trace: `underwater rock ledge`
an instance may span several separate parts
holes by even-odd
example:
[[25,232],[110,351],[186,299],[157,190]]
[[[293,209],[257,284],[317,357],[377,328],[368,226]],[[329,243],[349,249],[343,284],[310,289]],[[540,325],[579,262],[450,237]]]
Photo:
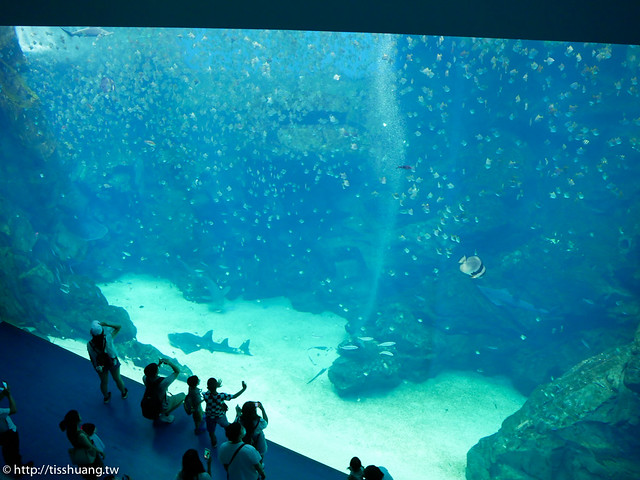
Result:
[[496,434],[483,438],[467,454],[466,479],[471,480],[528,480],[559,479],[588,480],[605,479],[628,480],[637,479],[640,471],[640,393],[640,327],[632,344],[614,348],[585,360],[554,381],[536,389],[522,408],[504,421],[502,427]]

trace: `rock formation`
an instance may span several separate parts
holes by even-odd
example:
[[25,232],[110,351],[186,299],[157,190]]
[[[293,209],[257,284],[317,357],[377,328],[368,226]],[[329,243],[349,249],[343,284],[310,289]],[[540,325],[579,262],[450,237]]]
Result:
[[640,472],[640,328],[631,344],[608,350],[585,360],[554,381],[536,389],[522,408],[504,421],[502,427],[496,434],[484,438],[468,452],[466,476],[467,480],[554,480],[561,479],[584,480],[607,479],[626,480],[639,479]]

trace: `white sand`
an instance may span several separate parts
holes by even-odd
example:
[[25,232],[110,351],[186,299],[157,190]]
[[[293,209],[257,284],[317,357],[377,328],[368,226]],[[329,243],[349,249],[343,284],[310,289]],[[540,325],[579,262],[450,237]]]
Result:
[[[222,392],[234,393],[240,389],[241,379],[247,382],[248,390],[236,400],[240,405],[249,399],[262,401],[269,416],[268,439],[345,472],[352,456],[359,456],[364,464],[385,465],[396,480],[427,478],[431,480],[459,480],[465,478],[466,452],[482,437],[496,432],[505,418],[521,407],[525,399],[503,379],[489,379],[474,373],[449,372],[421,384],[405,383],[388,394],[348,401],[337,396],[325,372],[311,384],[306,383],[324,366],[328,366],[336,357],[335,347],[345,336],[345,319],[331,313],[317,315],[295,311],[285,298],[226,302],[224,313],[210,312],[207,305],[188,302],[177,288],[164,279],[130,275],[100,287],[110,304],[125,307],[138,330],[137,339],[155,346],[167,355],[175,357],[200,377],[202,387],[210,376],[223,379]],[[246,339],[251,339],[251,356],[199,351],[188,355],[170,345],[167,333],[190,332],[201,335],[211,328],[216,342],[228,337],[231,346],[238,346]],[[51,339],[67,348],[86,357],[85,343]],[[142,374],[139,368],[123,364],[123,374],[139,380]],[[175,382],[173,392],[187,391],[184,383]],[[331,347],[328,354],[318,349],[307,350],[317,346]],[[236,404],[230,402],[230,418]]]

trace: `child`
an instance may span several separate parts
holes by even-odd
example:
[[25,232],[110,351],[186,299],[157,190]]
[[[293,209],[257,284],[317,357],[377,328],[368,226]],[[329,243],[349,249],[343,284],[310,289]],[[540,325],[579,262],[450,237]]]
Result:
[[195,426],[194,433],[197,435],[204,432],[205,430],[203,423],[203,415],[204,413],[201,404],[203,401],[201,391],[198,387],[199,383],[199,378],[195,375],[188,378],[187,381],[189,388],[187,395],[184,402],[184,407],[187,414],[192,416]]
[[105,446],[103,442],[96,432],[96,426],[91,423],[84,423],[81,427],[82,431],[86,433],[88,437],[91,442],[99,451],[102,458],[104,458],[104,454]]
[[347,468],[350,472],[346,480],[363,480],[364,468],[362,465],[361,460],[357,457],[353,457],[350,462],[350,466]]
[[220,384],[216,379],[212,377],[207,382],[208,391],[202,394],[206,403],[206,411],[205,409],[207,431],[209,432],[212,448],[217,447],[217,442],[215,434],[216,425],[219,424],[225,428],[229,425],[226,415],[228,408],[224,402],[239,397],[247,388],[246,382],[242,381],[242,389],[233,395],[226,393],[220,393],[216,391]]

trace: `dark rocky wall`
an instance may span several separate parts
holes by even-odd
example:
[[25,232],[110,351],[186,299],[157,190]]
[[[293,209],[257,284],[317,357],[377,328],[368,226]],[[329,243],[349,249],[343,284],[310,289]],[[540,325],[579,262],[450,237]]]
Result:
[[[351,335],[338,349],[340,356],[329,370],[329,376],[339,394],[344,396],[365,395],[369,391],[392,388],[404,380],[417,382],[424,381],[447,369],[471,370],[488,375],[506,375],[521,393],[528,395],[538,386],[560,376],[578,363],[597,353],[631,341],[636,327],[636,320],[630,316],[615,316],[614,312],[607,313],[616,321],[591,321],[592,310],[604,311],[603,307],[576,303],[569,295],[558,292],[558,305],[552,312],[541,308],[537,311],[506,305],[496,306],[477,288],[489,286],[507,292],[517,292],[513,286],[500,280],[506,269],[496,265],[484,278],[473,280],[455,271],[441,272],[437,280],[428,279],[403,294],[403,301],[385,291],[381,293],[379,310],[365,324],[352,320],[347,327]],[[396,342],[388,350],[394,356],[380,355],[382,348],[372,349],[360,337],[374,337],[374,343]],[[581,315],[572,315],[572,309]]]
[[[120,355],[141,367],[163,356],[154,346],[137,343],[135,327],[124,308],[109,305],[93,278],[76,272],[74,267],[87,258],[91,249],[108,234],[108,229],[95,220],[79,219],[76,214],[88,208],[88,199],[71,183],[58,152],[56,139],[49,131],[41,113],[42,107],[40,100],[27,85],[21,74],[25,62],[12,27],[0,27],[0,52],[3,59],[0,66],[0,124],[3,128],[0,138],[0,320],[9,322],[42,337],[70,338],[88,340],[90,323],[95,320],[122,325],[122,331],[115,339]],[[192,373],[184,366],[182,372],[184,379]]]
[[612,349],[585,360],[557,379],[536,389],[521,409],[505,420],[499,432],[483,439],[468,452],[466,476],[467,480],[603,480],[638,480],[640,472],[640,328],[633,343]]

